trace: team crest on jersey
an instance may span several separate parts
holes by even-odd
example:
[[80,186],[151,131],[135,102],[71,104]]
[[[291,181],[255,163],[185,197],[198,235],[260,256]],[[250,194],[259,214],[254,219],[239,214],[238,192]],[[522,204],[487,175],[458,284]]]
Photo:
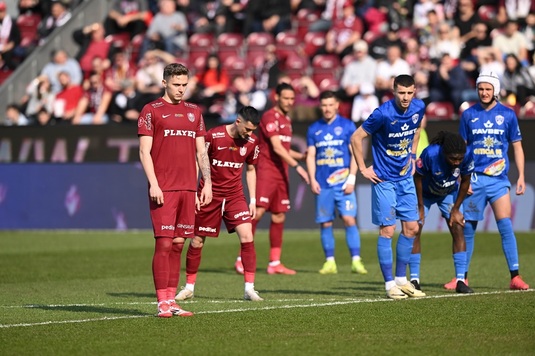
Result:
[[504,117],[501,115],[497,115],[495,118],[495,120],[498,125],[502,125],[504,121]]
[[343,128],[339,126],[334,128],[334,133],[338,136],[340,136],[342,134],[343,130]]
[[193,113],[188,112],[187,115],[188,119],[190,122],[194,122],[195,121],[195,117]]
[[458,177],[460,174],[460,170],[458,167],[454,169],[453,174],[454,177]]
[[268,123],[266,126],[266,130],[269,132],[273,132],[277,130],[278,122],[274,122],[276,123]]
[[415,125],[417,123],[419,118],[419,114],[415,114],[412,116],[412,120]]
[[247,147],[243,146],[245,147],[241,147],[239,151],[239,152],[241,156],[245,156],[247,152]]

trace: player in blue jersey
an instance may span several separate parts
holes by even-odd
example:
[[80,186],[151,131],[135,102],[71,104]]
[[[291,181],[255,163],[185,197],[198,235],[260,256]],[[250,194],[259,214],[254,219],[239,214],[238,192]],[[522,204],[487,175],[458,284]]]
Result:
[[316,206],[315,222],[320,224],[320,232],[321,242],[326,260],[319,274],[337,274],[337,267],[334,254],[335,250],[335,240],[333,230],[333,224],[337,210],[343,221],[345,229],[346,242],[352,259],[352,273],[366,274],[367,272],[360,258],[360,236],[356,223],[357,205],[355,193],[355,187],[357,167],[351,153],[350,138],[356,129],[355,124],[350,120],[338,115],[339,100],[333,91],[325,91],[320,94],[320,107],[323,117],[310,126],[307,133],[307,155],[306,159],[307,167],[310,177],[311,190],[315,194]]
[[[393,88],[394,98],[384,103],[376,109],[351,137],[352,148],[359,170],[364,177],[372,182],[372,222],[380,227],[377,248],[380,267],[384,278],[387,298],[402,299],[409,297],[421,297],[426,295],[413,286],[406,278],[406,271],[413,245],[414,239],[419,229],[418,223],[417,198],[413,178],[415,160],[421,122],[425,113],[425,105],[422,100],[415,98],[415,82],[411,75],[399,75],[394,79]],[[371,135],[373,165],[366,166],[362,151],[362,140]],[[400,219],[402,230],[397,241],[396,252],[396,270],[394,279],[392,269],[393,261],[392,240],[395,230],[396,219]]]
[[[442,215],[447,221],[450,232],[453,239],[453,257],[456,275],[456,286],[455,290],[459,293],[474,293],[465,283],[464,278],[466,267],[466,249],[463,231],[464,221],[462,210],[462,203],[466,196],[470,185],[470,179],[474,166],[473,153],[467,149],[465,141],[459,134],[441,131],[422,152],[416,163],[416,171],[414,179],[418,201],[418,207],[420,219],[420,230],[416,236],[409,264],[411,283],[420,290],[420,263],[421,259],[420,238],[427,214],[432,205],[436,204]],[[458,184],[459,177],[462,182]]]
[[[466,243],[467,258],[466,269],[468,271],[474,247],[474,239],[478,221],[483,220],[483,214],[487,203],[491,204],[502,241],[502,246],[511,276],[510,289],[517,290],[525,290],[529,288],[519,275],[519,262],[517,245],[511,219],[511,202],[509,194],[511,184],[508,178],[509,163],[508,154],[509,143],[513,146],[515,163],[518,171],[518,178],[516,184],[516,194],[521,195],[525,193],[524,165],[525,167],[524,154],[521,142],[522,138],[516,115],[513,110],[501,104],[498,100],[500,89],[500,82],[498,76],[491,72],[482,72],[475,81],[480,101],[462,113],[460,125],[460,133],[473,153],[475,165],[471,180],[471,187],[466,198],[463,203],[465,222],[464,232]],[[446,290],[452,288],[451,282],[445,285]]]

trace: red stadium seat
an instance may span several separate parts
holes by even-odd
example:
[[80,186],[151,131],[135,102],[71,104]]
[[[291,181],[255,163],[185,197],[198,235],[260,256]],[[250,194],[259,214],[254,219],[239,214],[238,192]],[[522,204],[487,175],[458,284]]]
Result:
[[309,56],[313,56],[319,49],[325,47],[326,37],[325,38],[326,33],[322,32],[310,32],[305,35],[304,40],[304,52]]
[[245,43],[246,45],[246,52],[245,54],[248,62],[255,66],[259,63],[263,63],[266,51],[266,47],[275,43],[274,37],[271,33],[263,32],[253,32],[247,36]]
[[212,34],[194,33],[189,38],[188,44],[190,60],[195,61],[197,57],[202,57],[206,58],[206,56],[214,51],[214,38]]
[[330,90],[335,91],[339,89],[339,81],[332,77],[326,77],[319,82],[318,88],[322,91]]
[[124,33],[119,33],[113,34],[106,36],[105,40],[111,43],[111,47],[120,48],[118,49],[125,50],[130,42],[130,34],[127,32],[122,32]]
[[242,34],[234,33],[221,33],[217,38],[216,45],[217,43],[217,52],[221,62],[224,62],[227,57],[231,57],[242,53],[243,49],[244,38]]
[[385,34],[372,31],[366,31],[363,36],[363,40],[370,44],[377,39],[384,36],[384,35]]
[[336,70],[340,67],[340,62],[339,57],[335,55],[326,54],[324,55],[317,55],[313,58],[312,63],[312,67],[314,70],[321,71],[329,71]]
[[247,76],[248,74],[249,66],[247,62],[243,57],[237,55],[233,55],[227,57],[223,63],[224,67],[228,73],[232,80],[237,76]]
[[291,54],[298,54],[301,46],[301,41],[295,32],[279,32],[275,38],[277,49],[277,56],[282,59],[287,57]]
[[322,90],[328,90],[328,88],[333,86],[333,83],[338,83],[338,76],[336,72],[317,72],[313,71],[312,74],[312,79],[314,82],[318,87],[319,88],[323,87],[324,89]]
[[314,10],[303,8],[298,11],[296,16],[297,28],[297,34],[299,38],[303,40],[308,32],[309,25],[319,19],[320,15],[320,12]]
[[477,12],[481,20],[485,22],[490,22],[490,21],[494,20],[497,14],[497,7],[493,5],[483,5],[481,6],[480,6]]
[[290,54],[284,61],[283,69],[286,74],[292,79],[299,78],[303,76],[308,75],[309,68],[308,59],[298,55],[294,54]]
[[428,120],[454,120],[454,108],[452,102],[432,102],[427,106],[426,111],[426,116]]

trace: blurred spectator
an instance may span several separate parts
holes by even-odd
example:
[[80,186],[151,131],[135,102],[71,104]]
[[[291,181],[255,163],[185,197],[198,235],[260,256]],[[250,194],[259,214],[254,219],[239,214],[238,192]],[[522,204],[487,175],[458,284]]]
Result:
[[453,19],[454,27],[459,31],[459,35],[462,43],[466,43],[468,39],[472,36],[472,24],[482,21],[477,13],[473,0],[458,0],[457,7]]
[[[460,54],[461,64],[462,67],[472,80],[475,80],[479,74],[479,68],[481,61],[481,59],[487,56],[487,52],[493,52],[492,45],[492,40],[489,33],[488,25],[484,22],[481,21],[473,24],[470,38],[465,42]],[[501,59],[500,54],[498,54],[496,58]]]
[[371,42],[369,46],[369,53],[375,60],[383,59],[387,59],[387,49],[392,46],[398,46],[399,48],[403,48],[404,44],[400,38],[398,32],[398,27],[394,24],[390,24],[386,35],[381,36]]
[[535,12],[530,12],[526,18],[525,23],[521,31],[523,35],[524,35],[526,39],[526,43],[528,54],[528,58],[532,58],[535,51]]
[[75,114],[72,120],[72,124],[81,124],[85,125],[92,124],[106,124],[109,120],[107,113],[112,97],[112,92],[105,87],[101,76],[97,73],[91,73],[88,79],[89,81],[89,88],[83,92],[83,96],[78,103],[75,112]]
[[18,105],[11,103],[13,104],[8,104],[5,115],[7,122],[6,120],[6,125],[9,126],[25,126],[30,124],[31,123],[29,119],[22,113],[20,108]]
[[493,72],[497,74],[501,79],[505,69],[504,63],[499,55],[499,51],[494,48],[490,47],[484,51],[482,50],[478,51],[479,57],[479,72]]
[[217,30],[216,31],[217,34],[224,33],[241,33],[244,26],[246,16],[245,12],[247,5],[250,0],[221,0],[217,9],[215,20]]
[[190,101],[198,103],[208,108],[217,100],[223,100],[230,84],[230,79],[228,74],[223,67],[217,54],[210,54],[207,58],[205,68],[194,77],[190,79],[189,89],[191,94],[191,98]]
[[513,54],[508,54],[505,59],[505,70],[503,74],[502,81],[501,96],[506,98],[507,103],[513,106],[517,104],[522,107],[528,102],[531,96],[535,96],[535,83],[529,72],[528,68],[522,65],[517,57]]
[[325,7],[321,14],[320,18],[316,21],[310,24],[308,28],[310,32],[327,32],[333,25],[336,20],[343,18],[343,7],[346,1],[347,0],[325,0],[323,1],[318,1],[325,3]]
[[[412,24],[411,20],[413,17],[413,9],[415,0],[399,0],[395,1],[389,0],[375,0],[375,7],[382,13],[387,15],[388,23],[393,24],[397,24],[401,28],[410,28]],[[375,29],[369,28],[373,31]],[[357,0],[357,5],[359,2]]]
[[47,76],[51,84],[53,93],[57,93],[62,89],[62,85],[59,80],[59,72],[65,72],[69,74],[70,82],[74,85],[80,85],[82,82],[82,72],[79,63],[74,59],[69,57],[65,50],[60,49],[51,51],[51,61],[44,66],[40,74]]
[[513,54],[521,61],[523,65],[528,65],[527,41],[523,34],[519,30],[518,23],[514,20],[508,20],[504,26],[503,31],[494,37],[492,41],[492,46],[498,49],[504,57],[508,54]]
[[431,46],[436,39],[439,35],[440,28],[440,24],[444,22],[443,20],[440,20],[437,14],[434,10],[430,10],[427,14],[427,25],[419,29],[418,33],[418,37],[419,41],[422,45]]
[[[283,73],[281,73],[276,84],[285,83],[292,85],[295,90],[295,101],[294,106],[289,116],[298,121],[303,121],[316,120],[319,116],[319,107],[318,109],[320,90],[310,77],[305,75],[297,79],[293,79],[289,76]],[[275,90],[273,89],[270,94],[269,99],[270,102],[274,102]]]
[[363,40],[358,40],[353,47],[353,59],[345,67],[340,81],[340,85],[342,93],[339,95],[342,101],[353,101],[354,96],[358,94],[363,84],[368,83],[373,86],[376,81],[377,61],[368,55],[368,44]]
[[[408,25],[408,19],[406,16],[410,15],[410,10],[413,6],[406,6],[410,1],[400,0],[393,2],[390,0],[384,0],[376,7],[371,5],[370,1],[356,1],[356,12],[359,17],[363,19],[368,32],[376,34],[381,34],[387,31],[390,27],[395,31],[399,30],[402,26]],[[401,22],[396,20],[401,19]]]
[[116,50],[111,63],[110,67],[105,70],[104,75],[105,80],[104,82],[105,86],[115,93],[121,90],[121,85],[120,83],[124,80],[134,80],[137,69],[135,67],[129,60],[127,54],[122,50]]
[[39,43],[42,45],[46,40],[49,35],[57,28],[62,26],[69,21],[72,15],[69,9],[68,5],[68,1],[64,0],[53,0],[51,6],[51,11],[49,15],[43,18],[40,23],[37,30],[39,37]]
[[256,89],[267,91],[276,87],[278,79],[281,74],[280,62],[276,54],[276,46],[272,45],[267,45],[265,48],[265,54],[261,61],[252,64],[254,65],[254,77]]
[[397,76],[403,74],[411,75],[410,66],[401,56],[401,46],[393,45],[387,48],[387,59],[378,62],[376,74],[376,86],[377,95],[381,98],[385,95],[390,95],[393,87],[393,79]]
[[109,112],[112,120],[117,123],[127,123],[136,124],[140,113],[144,105],[148,103],[145,99],[145,96],[142,95],[136,90],[134,81],[126,79],[120,83],[120,91],[116,94],[111,103]]
[[0,68],[16,69],[17,64],[14,57],[14,49],[20,44],[21,38],[20,32],[15,20],[7,13],[6,1],[0,1]]
[[187,50],[187,39],[188,22],[186,17],[183,13],[176,10],[176,4],[175,0],[159,0],[159,12],[156,13],[146,32],[141,53],[145,53],[148,49],[158,49],[163,50],[177,56],[183,53]]
[[231,86],[226,94],[221,115],[223,122],[230,122],[235,120],[237,112],[244,106],[251,106],[261,112],[263,111],[267,103],[267,95],[265,91],[261,90],[256,90],[254,80],[252,77],[240,75],[234,78]]
[[255,1],[249,1],[246,10],[246,18],[244,26],[246,35],[252,32],[269,32],[275,35],[281,32],[286,31],[291,29],[291,13],[290,0],[259,0]]
[[435,40],[430,43],[429,48],[429,55],[431,59],[435,59],[439,60],[444,54],[449,54],[450,58],[451,58],[457,61],[460,56],[461,46],[461,42],[457,32],[453,30],[447,22],[442,22],[439,26],[439,31],[438,36]]
[[63,71],[58,74],[59,81],[62,88],[56,95],[53,106],[53,115],[55,120],[62,123],[72,122],[71,121],[75,114],[78,103],[82,98],[84,94],[84,91],[81,85],[73,83],[68,72]]
[[165,51],[157,50],[152,50],[147,52],[146,52],[143,58],[139,63],[139,67],[136,73],[135,78],[137,92],[141,95],[145,96],[147,102],[154,100],[163,95],[162,73],[166,65],[175,61],[175,57]]
[[42,1],[38,0],[19,0],[17,6],[19,15],[36,14],[41,15],[39,16],[44,17],[48,13],[46,8]]
[[441,4],[437,4],[435,0],[418,0],[414,6],[413,17],[413,26],[417,29],[422,29],[428,25],[428,12],[433,11],[437,16],[440,22],[444,20],[444,12]]
[[150,22],[151,13],[148,10],[148,5],[146,0],[114,0],[108,15],[104,21],[104,26],[106,35],[122,33],[128,33],[131,39],[138,34],[144,33],[147,28],[147,22]]
[[458,110],[461,104],[466,101],[473,102],[478,100],[478,95],[475,87],[472,87],[463,69],[458,64],[457,66],[449,54],[444,54],[441,59],[437,69],[431,73],[429,81],[430,101],[433,102],[448,101],[452,103],[455,109]]
[[186,5],[186,9],[182,11],[188,15],[188,19],[191,24],[190,28],[192,33],[218,33],[222,30],[217,28],[216,17],[218,6],[218,1],[212,0],[198,0],[196,1],[191,1]]
[[361,39],[364,29],[362,20],[355,15],[355,9],[352,0],[345,0],[343,7],[342,18],[334,20],[332,28],[327,33],[325,47],[318,50],[316,54],[333,54],[338,55],[340,59],[353,52],[353,45],[357,40]]
[[49,120],[53,111],[53,106],[55,98],[55,94],[52,93],[51,86],[48,77],[44,75],[40,75],[40,76],[32,80],[26,89],[26,93],[21,102],[26,106],[25,113],[27,117],[34,121],[41,121],[38,116],[49,115]]
[[76,30],[73,33],[73,39],[80,47],[80,48],[75,58],[79,61],[81,69],[83,72],[86,79],[93,68],[93,59],[97,57],[103,60],[109,59],[110,49],[111,43],[105,39],[105,33],[103,25],[97,22]]
[[375,89],[372,83],[366,82],[362,84],[358,95],[356,95],[353,101],[351,114],[351,118],[354,122],[365,121],[375,109],[379,107],[379,101],[375,93]]
[[496,21],[500,24],[505,24],[509,20],[519,21],[523,21],[528,15],[530,11],[535,11],[535,2],[530,0],[499,0],[498,5],[498,10],[496,16]]

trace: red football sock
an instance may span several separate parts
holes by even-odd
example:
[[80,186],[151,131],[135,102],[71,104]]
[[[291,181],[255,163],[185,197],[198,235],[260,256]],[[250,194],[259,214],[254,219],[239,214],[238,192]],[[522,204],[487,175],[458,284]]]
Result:
[[279,261],[281,257],[281,252],[283,236],[284,223],[277,223],[271,222],[269,234],[270,242],[270,261]]
[[169,257],[172,245],[172,239],[167,237],[156,237],[155,242],[155,247],[152,264],[153,277],[155,288],[157,292],[158,301],[167,300],[166,295],[166,290],[168,285],[169,273]]
[[174,299],[178,285],[180,274],[181,258],[181,254],[183,249],[184,243],[173,243],[171,251],[169,255],[169,274],[167,286],[167,291],[168,299]]
[[254,237],[256,230],[256,229],[259,222],[259,220],[254,219],[253,218],[251,222],[252,224],[252,233]]
[[187,252],[186,273],[186,283],[191,284],[195,284],[198,271],[201,261],[201,256],[202,248],[195,248],[190,244]]
[[242,262],[244,269],[244,281],[247,283],[254,283],[255,278],[256,264],[256,254],[254,246],[254,242],[248,242],[246,243],[241,243],[241,252]]

